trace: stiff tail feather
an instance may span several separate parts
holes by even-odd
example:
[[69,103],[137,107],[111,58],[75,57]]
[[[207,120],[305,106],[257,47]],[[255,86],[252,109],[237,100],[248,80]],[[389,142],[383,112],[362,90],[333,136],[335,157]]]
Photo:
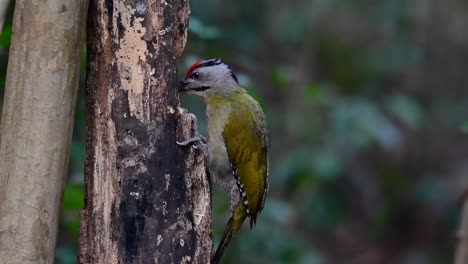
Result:
[[229,220],[227,226],[225,230],[222,238],[218,246],[214,256],[212,260],[211,264],[218,264],[223,256],[224,251],[227,247],[231,240],[233,236],[240,228],[245,220],[247,216],[243,207],[243,203],[240,203],[236,206],[234,214]]

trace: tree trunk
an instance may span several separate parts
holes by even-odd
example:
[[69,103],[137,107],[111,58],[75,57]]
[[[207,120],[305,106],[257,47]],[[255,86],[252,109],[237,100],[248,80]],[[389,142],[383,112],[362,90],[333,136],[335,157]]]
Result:
[[81,219],[79,263],[209,263],[212,245],[211,230],[211,211],[209,183],[205,170],[205,159],[201,152],[190,147],[180,147],[175,143],[191,137],[196,133],[196,119],[179,107],[177,88],[179,83],[177,75],[176,60],[185,45],[189,12],[188,0],[161,1],[157,0],[124,1],[114,0],[92,0],[88,20],[88,74],[86,94],[88,135],[86,166],[85,170],[86,200]]
[[84,27],[87,5],[86,0],[51,0],[47,2],[24,0],[17,0],[15,8],[14,29],[8,67],[0,134],[0,263],[53,263],[61,199],[67,173],[68,157],[73,125],[74,109],[79,77],[82,31]]
[[7,12],[9,4],[9,0],[0,0],[0,34],[1,36],[4,24],[7,14]]
[[468,198],[468,191],[465,191],[462,202],[461,213],[460,221],[460,225],[458,233],[458,245],[457,245],[454,264],[464,264],[468,263]]

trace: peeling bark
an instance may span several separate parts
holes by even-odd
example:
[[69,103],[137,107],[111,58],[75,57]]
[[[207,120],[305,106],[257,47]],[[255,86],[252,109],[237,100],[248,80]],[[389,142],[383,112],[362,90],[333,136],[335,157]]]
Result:
[[[41,1],[17,0],[13,24],[14,30],[9,56],[5,95],[0,130],[0,263],[53,263],[61,197],[67,174],[68,158],[73,126],[74,109],[78,85],[82,39],[87,7],[87,0],[59,0]],[[63,6],[67,7],[68,12],[59,12]]]
[[178,79],[175,59],[181,54],[185,45],[189,12],[188,0],[161,1],[157,0],[124,1],[110,0],[92,0],[88,20],[88,76],[86,93],[88,134],[85,172],[86,200],[81,219],[79,263],[209,263],[212,245],[210,192],[204,157],[201,152],[189,147],[180,147],[175,142],[192,137],[197,130],[195,118],[180,107],[177,95]]

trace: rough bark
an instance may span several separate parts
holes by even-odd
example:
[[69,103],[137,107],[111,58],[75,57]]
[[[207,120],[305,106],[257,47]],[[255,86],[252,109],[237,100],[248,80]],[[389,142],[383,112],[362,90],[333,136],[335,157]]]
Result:
[[464,264],[468,263],[468,198],[468,189],[464,193],[462,201],[462,204],[459,230],[457,235],[458,239],[458,243],[456,247],[456,250],[454,264]]
[[0,263],[53,263],[60,204],[67,173],[68,157],[73,125],[74,109],[79,76],[82,33],[86,16],[87,0],[55,0],[45,1],[16,0],[14,23],[14,33],[10,50],[3,110],[0,131]]
[[1,35],[3,28],[7,13],[7,11],[9,4],[9,0],[0,0],[0,35]]
[[209,263],[212,245],[211,230],[211,212],[209,183],[205,171],[205,159],[201,152],[190,147],[180,147],[175,143],[193,136],[196,131],[195,118],[179,107],[177,94],[178,80],[175,60],[181,53],[185,45],[189,12],[188,0],[161,1],[157,0],[124,1],[114,0],[93,0],[90,5],[88,17],[88,74],[86,94],[88,135],[87,142],[87,155],[85,168],[86,200],[81,219],[79,263]]

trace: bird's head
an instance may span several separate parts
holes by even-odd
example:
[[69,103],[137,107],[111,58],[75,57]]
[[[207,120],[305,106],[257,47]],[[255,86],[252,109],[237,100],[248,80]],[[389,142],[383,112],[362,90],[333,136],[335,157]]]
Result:
[[220,59],[208,59],[206,60],[200,60],[194,63],[188,70],[181,84],[180,91],[204,97],[220,95],[228,95],[244,89],[239,86],[238,81],[236,76],[226,64]]

